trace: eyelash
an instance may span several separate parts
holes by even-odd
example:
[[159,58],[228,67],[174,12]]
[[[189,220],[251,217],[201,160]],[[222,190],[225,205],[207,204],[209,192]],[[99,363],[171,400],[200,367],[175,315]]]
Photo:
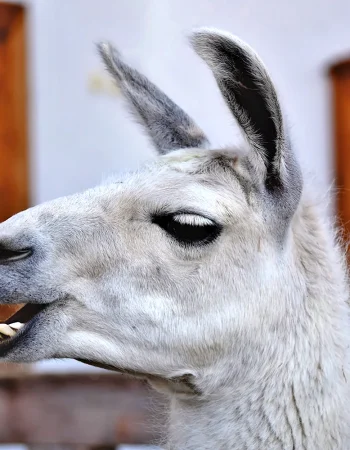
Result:
[[171,214],[154,214],[151,222],[157,225],[178,242],[183,245],[197,246],[211,243],[218,237],[221,231],[222,227],[216,223],[209,219],[194,213],[175,213]]

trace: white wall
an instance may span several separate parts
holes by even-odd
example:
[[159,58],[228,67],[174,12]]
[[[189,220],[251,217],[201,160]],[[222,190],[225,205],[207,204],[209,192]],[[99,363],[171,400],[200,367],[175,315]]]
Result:
[[27,0],[31,6],[29,29],[30,59],[32,170],[32,201],[36,203],[92,186],[107,174],[137,167],[138,163],[152,155],[148,142],[124,112],[120,99],[91,94],[87,87],[89,74],[101,67],[93,43],[105,38],[116,43],[130,62],[143,71],[191,114],[207,132],[215,146],[236,141],[237,132],[208,70],[186,43],[185,35],[192,27],[211,26],[226,29],[246,40],[260,53],[277,85],[288,117],[295,149],[303,163],[316,174],[321,186],[326,186],[332,181],[333,171],[330,89],[327,73],[328,64],[339,57],[350,53],[350,0],[295,0],[291,2],[276,0],[247,0],[240,2],[225,0],[74,0]]
[[140,161],[151,155],[147,141],[130,121],[122,108],[120,99],[90,94],[87,88],[88,74],[101,67],[93,43],[106,38],[115,42],[129,60],[144,71],[195,117],[212,138],[214,144],[224,144],[234,141],[237,135],[233,130],[230,118],[208,70],[186,45],[185,34],[193,27],[208,25],[226,29],[248,41],[263,56],[278,87],[288,116],[296,151],[307,166],[314,171],[322,184],[332,181],[332,143],[329,84],[326,72],[328,64],[339,56],[350,52],[350,2],[346,0],[297,0],[290,2],[276,0],[234,2],[227,0],[135,0],[128,2],[120,0],[30,0],[33,7],[30,24],[30,34],[33,59],[31,69],[32,101],[32,197],[34,203],[79,190],[95,184],[107,173],[136,167]]
[[326,72],[328,64],[339,56],[350,53],[350,2],[346,0],[297,0],[289,2],[279,0],[234,2],[226,0],[135,0],[128,2],[120,0],[26,0],[31,5],[29,40],[32,57],[30,61],[32,142],[32,201],[37,203],[93,185],[110,172],[136,168],[139,162],[152,155],[147,140],[130,120],[122,107],[120,99],[91,94],[87,87],[89,73],[101,68],[93,43],[103,39],[113,40],[129,60],[148,75],[195,117],[212,139],[214,145],[223,145],[236,140],[237,133],[208,70],[187,46],[185,36],[191,28],[204,25],[224,28],[247,40],[263,57],[278,87],[289,121],[296,151],[306,166],[313,170],[322,184],[329,184],[333,177],[332,142],[329,83]]
[[33,90],[32,101],[32,148],[33,154],[32,192],[33,204],[84,189],[97,183],[112,171],[117,171],[135,168],[141,159],[147,157],[147,153],[140,150],[146,143],[144,138],[138,134],[120,106],[120,101],[113,98],[91,94],[87,88],[89,74],[97,68],[103,70],[95,48],[95,43],[106,37],[115,40],[137,65],[142,59],[142,42],[144,34],[144,23],[143,16],[147,2],[139,0],[133,2],[70,0],[32,0],[31,28],[30,33],[32,53],[31,81]]

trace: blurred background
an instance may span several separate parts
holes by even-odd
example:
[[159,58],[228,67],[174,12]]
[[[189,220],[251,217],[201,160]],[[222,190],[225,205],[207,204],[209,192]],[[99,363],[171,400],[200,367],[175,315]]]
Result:
[[[292,2],[276,0],[234,2],[227,0],[25,0],[0,3],[0,222],[27,207],[93,186],[111,174],[132,170],[154,155],[148,141],[126,113],[119,92],[107,75],[95,49],[95,44],[102,40],[112,41],[121,50],[127,61],[144,73],[189,113],[207,134],[215,147],[239,143],[241,137],[226,108],[210,72],[187,45],[186,36],[193,27],[211,26],[227,30],[245,40],[257,51],[265,62],[277,86],[286,115],[294,148],[308,176],[313,179],[321,198],[333,188],[325,206],[330,217],[338,217],[347,237],[350,217],[350,2],[346,0],[296,0]],[[156,424],[151,424],[149,414],[157,417],[158,398],[138,382],[128,381],[72,361],[49,361],[28,367],[0,365],[0,444],[1,449],[28,448],[8,444],[27,444],[32,449],[111,449],[118,444],[149,444],[157,435],[157,428],[163,417],[160,405]],[[1,321],[9,313],[0,309]]]

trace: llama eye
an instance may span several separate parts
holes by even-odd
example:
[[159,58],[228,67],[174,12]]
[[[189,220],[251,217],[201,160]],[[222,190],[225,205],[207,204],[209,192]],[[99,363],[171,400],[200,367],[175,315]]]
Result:
[[156,224],[164,230],[179,242],[183,244],[192,245],[201,245],[211,243],[220,233],[222,227],[211,220],[202,216],[194,214],[177,213],[179,214],[165,214],[153,216],[152,222]]

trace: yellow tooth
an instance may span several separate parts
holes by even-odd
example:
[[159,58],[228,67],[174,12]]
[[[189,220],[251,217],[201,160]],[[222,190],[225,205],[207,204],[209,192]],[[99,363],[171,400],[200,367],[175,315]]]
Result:
[[19,322],[14,322],[16,323],[12,323],[8,325],[13,329],[17,331],[23,327],[24,327],[24,324]]
[[0,324],[0,333],[6,336],[12,337],[13,336],[16,334],[16,331],[12,329],[9,325],[5,324]]

